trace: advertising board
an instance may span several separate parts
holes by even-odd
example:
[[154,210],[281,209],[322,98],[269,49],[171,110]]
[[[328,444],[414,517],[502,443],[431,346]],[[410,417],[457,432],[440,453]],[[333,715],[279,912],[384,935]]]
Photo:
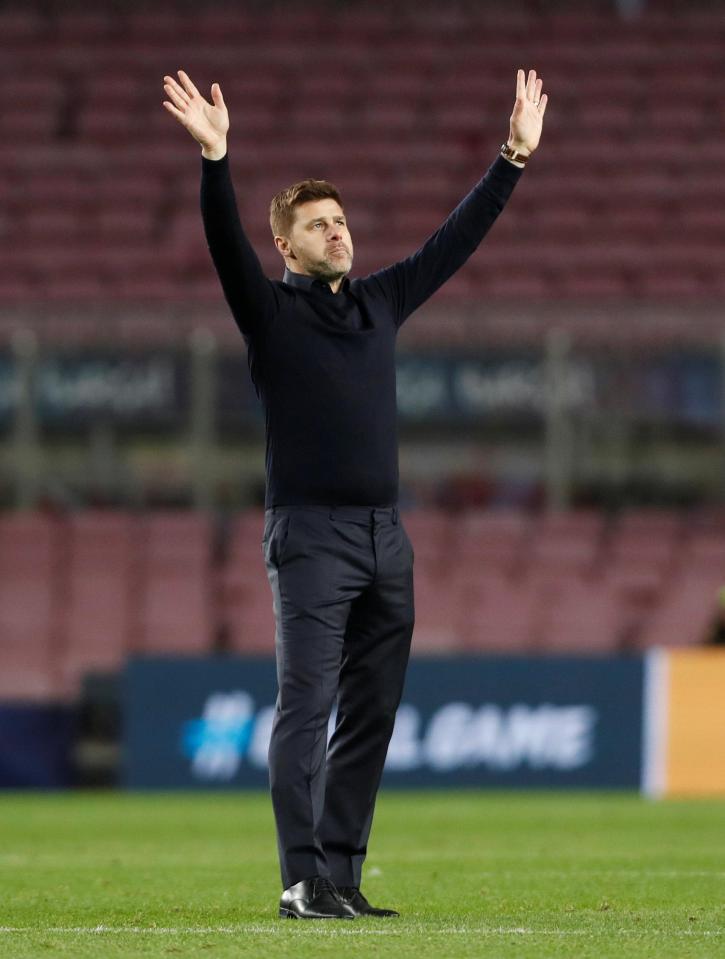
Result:
[[[386,764],[383,784],[394,787],[444,787],[448,786],[638,788],[641,771],[642,664],[640,659],[542,658],[449,658],[412,661]],[[129,664],[125,680],[124,713],[125,731],[125,785],[134,788],[211,788],[267,787],[267,750],[274,713],[276,681],[273,661],[265,659],[218,658],[214,659],[136,659]]]

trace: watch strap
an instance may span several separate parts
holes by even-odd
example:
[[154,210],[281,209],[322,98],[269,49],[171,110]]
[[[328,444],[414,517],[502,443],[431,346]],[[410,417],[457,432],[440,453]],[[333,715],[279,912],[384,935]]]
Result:
[[509,160],[524,164],[530,159],[531,154],[524,154],[515,150],[506,143],[501,146],[500,152],[502,156]]

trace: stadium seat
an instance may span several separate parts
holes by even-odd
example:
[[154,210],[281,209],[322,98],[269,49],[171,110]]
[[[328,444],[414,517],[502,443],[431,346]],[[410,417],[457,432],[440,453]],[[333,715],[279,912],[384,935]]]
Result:
[[411,650],[412,655],[433,655],[454,654],[465,649],[463,630],[460,621],[463,596],[460,582],[453,576],[431,571],[428,566],[418,563],[417,556],[414,568],[414,580],[416,617]]
[[608,562],[620,568],[626,567],[647,568],[663,572],[668,571],[677,560],[677,547],[684,535],[680,517],[674,512],[653,510],[631,511],[624,512],[612,530],[608,545]]
[[114,27],[114,19],[110,11],[98,9],[91,11],[78,11],[68,10],[54,20],[53,29],[59,41],[88,44],[103,43],[111,38]]
[[495,571],[482,572],[477,576],[469,576],[464,588],[464,598],[460,607],[459,620],[466,651],[471,652],[512,655],[534,652],[536,645],[536,634],[540,601],[537,588],[531,581],[519,578],[511,578]]
[[78,277],[71,276],[64,278],[50,279],[40,287],[44,299],[51,303],[72,304],[92,303],[99,304],[106,301],[112,296],[112,292],[98,279],[94,277]]
[[[254,589],[260,584],[260,574],[264,576],[264,583],[267,583],[261,543],[263,532],[263,514],[256,510],[250,510],[237,515],[230,525],[229,535],[227,544],[224,570],[222,575],[225,582],[229,580],[230,585],[234,588],[246,588],[245,583],[249,580],[249,588]],[[262,592],[269,592],[268,584]]]
[[263,509],[251,508],[236,514],[231,522],[229,538],[230,544],[229,548],[232,555],[240,549],[246,550],[253,547],[259,549],[263,534],[265,513]]
[[416,567],[425,569],[425,574],[441,572],[445,565],[450,562],[450,551],[453,533],[448,517],[443,511],[424,509],[418,509],[413,511],[401,513],[401,518],[413,546]]
[[529,564],[534,569],[542,569],[555,575],[568,573],[574,578],[585,578],[592,574],[599,560],[603,530],[602,516],[597,512],[571,511],[559,513],[554,512],[543,515],[532,527],[532,538],[527,550]]
[[[424,209],[448,210],[481,172],[482,157],[512,99],[506,68],[519,49],[522,24],[542,19],[524,4],[497,18],[497,45],[488,51],[489,70],[479,70],[479,51],[490,35],[491,20],[483,14],[444,7],[408,14],[364,8],[326,15],[316,5],[278,17],[261,10],[201,10],[192,25],[179,11],[57,11],[50,21],[36,13],[3,12],[2,25],[10,46],[3,68],[8,106],[0,123],[13,129],[0,150],[0,167],[18,169],[17,138],[34,143],[32,170],[22,169],[29,201],[45,208],[48,228],[70,240],[86,230],[89,202],[98,204],[96,223],[115,229],[109,203],[116,198],[126,214],[116,222],[130,248],[147,229],[142,217],[194,210],[198,183],[173,195],[163,174],[188,177],[182,134],[156,102],[147,102],[141,92],[163,72],[167,53],[205,76],[213,71],[222,79],[229,104],[246,103],[246,139],[231,147],[236,168],[245,170],[243,197],[270,194],[265,178],[280,185],[293,179],[297,168],[350,183],[350,196],[371,197],[396,223],[388,248],[360,254],[363,273],[385,262],[429,229]],[[691,301],[720,295],[720,265],[686,249],[671,257],[650,236],[718,234],[725,219],[713,199],[719,187],[715,176],[684,178],[677,174],[707,115],[713,59],[713,27],[697,26],[699,12],[649,11],[636,25],[571,9],[566,14],[548,11],[539,49],[540,71],[565,110],[549,112],[546,150],[537,155],[537,182],[524,178],[498,232],[499,265],[448,287],[436,303],[471,303],[482,296],[581,300],[674,296]],[[110,290],[115,299],[181,302],[189,295],[185,284],[138,284],[130,277]],[[539,253],[535,267],[518,277],[502,265],[520,255],[513,223],[516,210],[526,210]],[[50,290],[54,300],[93,297],[90,282],[60,287],[40,271],[38,291]],[[339,108],[326,100],[329,79],[305,68],[324,50],[334,68]],[[610,259],[579,260],[591,222]],[[589,133],[572,156],[564,148],[568,138],[560,113]],[[67,190],[33,186],[65,169],[76,183]],[[292,67],[304,110],[286,96],[285,81]],[[8,232],[0,235],[0,248],[10,245],[21,222],[11,207]],[[423,193],[399,188],[420,175],[436,185]],[[707,148],[714,169],[725,140],[710,137]],[[280,132],[286,129],[297,160],[293,173]],[[23,285],[4,285],[3,299],[16,299]],[[586,43],[597,40],[596,64],[583,55]],[[77,216],[75,221],[49,218],[49,207]],[[68,91],[77,88],[79,109],[68,111]],[[150,143],[138,144],[139,122],[153,135]],[[648,249],[648,262],[631,256],[629,246]],[[318,135],[339,133],[334,151]],[[193,253],[195,264],[208,256],[201,242]],[[406,214],[407,197],[418,196],[414,215]],[[114,274],[110,248],[101,273]],[[628,166],[620,163],[622,138],[627,141]],[[264,265],[274,272],[279,263],[267,252]],[[674,198],[686,198],[674,217],[670,215]],[[699,205],[709,210],[706,221],[693,214]],[[348,134],[366,124],[362,141]],[[70,87],[66,65],[71,61],[76,69]],[[647,161],[653,153],[660,161],[655,171]],[[579,81],[574,89],[568,80],[574,69]],[[132,185],[134,172],[148,190]]]
[[591,654],[602,655],[615,653],[621,650],[623,622],[617,603],[603,580],[584,581],[573,577],[560,578],[557,582],[547,577],[542,593],[540,620],[537,627],[537,650],[550,654]]
[[71,517],[66,542],[68,554],[62,667],[63,681],[70,695],[78,693],[81,679],[88,672],[112,673],[118,671],[132,646],[137,614],[136,599],[140,587],[138,561],[138,521],[129,514],[90,510]]
[[227,649],[238,654],[249,654],[274,655],[275,625],[271,592],[259,544],[255,550],[246,554],[239,549],[232,557],[224,571],[221,585],[222,605],[221,617],[226,639]]
[[212,555],[212,529],[210,517],[200,513],[157,513],[148,517],[142,525],[142,546],[139,632],[136,649],[145,653],[166,654],[199,654],[212,652],[217,625],[213,618],[211,565]]
[[[37,294],[37,291],[32,283],[27,277],[3,275],[0,269],[0,299],[11,306],[19,306],[33,301]],[[0,318],[0,335],[8,336],[12,329],[17,328],[14,319],[9,325],[11,330],[6,330],[2,325],[2,318]]]
[[685,570],[671,582],[662,602],[636,638],[635,644],[640,650],[655,647],[682,647],[700,645],[706,641],[719,607],[719,593],[725,585],[725,577],[721,569],[699,570],[693,571]]
[[32,109],[21,103],[13,108],[12,101],[0,116],[0,134],[6,138],[12,138],[29,146],[33,146],[37,143],[52,143],[58,133],[58,105],[52,102],[41,102],[34,105]]
[[508,576],[519,570],[525,561],[525,549],[529,527],[528,519],[522,511],[467,511],[458,522],[458,534],[455,551],[459,568],[480,572],[490,568]]
[[62,697],[59,670],[59,624],[62,602],[60,587],[60,570],[62,561],[61,530],[54,520],[37,513],[0,515],[0,657],[2,664],[0,671],[0,701],[41,701]]
[[0,26],[4,37],[8,43],[23,44],[38,40],[44,28],[44,19],[37,10],[17,8],[3,10],[0,20]]
[[712,571],[725,570],[725,536],[723,532],[701,530],[692,533],[688,538],[683,548],[682,568],[692,571],[701,571],[705,573]]

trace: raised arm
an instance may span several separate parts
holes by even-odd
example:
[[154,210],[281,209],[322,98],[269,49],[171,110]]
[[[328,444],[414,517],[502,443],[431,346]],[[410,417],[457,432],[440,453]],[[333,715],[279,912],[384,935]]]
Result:
[[169,75],[164,77],[164,89],[169,99],[162,104],[181,124],[202,147],[201,211],[208,246],[226,298],[236,322],[245,338],[261,333],[276,309],[276,296],[273,286],[264,275],[258,259],[242,228],[230,174],[227,152],[227,135],[229,128],[229,116],[219,84],[211,86],[211,104],[202,96],[187,74],[180,70],[177,81]]
[[464,264],[486,235],[508,200],[524,166],[539,143],[548,97],[542,93],[542,82],[532,69],[527,79],[523,70],[517,73],[516,98],[510,121],[509,138],[501,152],[482,179],[442,224],[413,255],[371,276],[366,282],[376,283],[383,294],[390,300],[399,325]]

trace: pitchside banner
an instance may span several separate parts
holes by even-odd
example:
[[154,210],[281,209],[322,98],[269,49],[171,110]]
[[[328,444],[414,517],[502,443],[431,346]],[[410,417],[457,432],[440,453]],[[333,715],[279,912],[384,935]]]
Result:
[[[98,420],[128,430],[171,429],[189,423],[192,390],[190,356],[180,351],[88,352],[55,353],[40,356],[34,378],[35,413],[44,428],[72,433]],[[542,352],[488,350],[485,356],[424,354],[400,352],[396,358],[398,407],[401,424],[436,423],[440,425],[484,423],[493,418],[514,423],[539,421],[546,404],[546,363]],[[676,423],[685,426],[720,428],[723,388],[719,353],[678,352],[617,358],[601,351],[595,355],[575,354],[570,359],[561,385],[569,410],[626,410],[642,421]],[[263,416],[250,379],[245,354],[220,355],[216,361],[215,402],[218,427],[231,433],[261,432]],[[0,430],[10,426],[16,413],[20,388],[18,372],[12,355],[0,351]]]
[[0,704],[0,789],[25,789],[29,788],[58,789],[71,786],[73,781],[72,757],[74,744],[77,735],[75,711],[69,706],[33,704]]
[[[643,666],[641,659],[519,658],[412,660],[386,764],[384,784],[393,787],[440,787],[470,785],[500,787],[592,787],[639,788],[641,775]],[[267,787],[267,746],[274,714],[276,679],[272,660],[221,659],[138,659],[130,662],[125,676],[124,717],[125,761],[124,782],[130,788],[218,788]]]

